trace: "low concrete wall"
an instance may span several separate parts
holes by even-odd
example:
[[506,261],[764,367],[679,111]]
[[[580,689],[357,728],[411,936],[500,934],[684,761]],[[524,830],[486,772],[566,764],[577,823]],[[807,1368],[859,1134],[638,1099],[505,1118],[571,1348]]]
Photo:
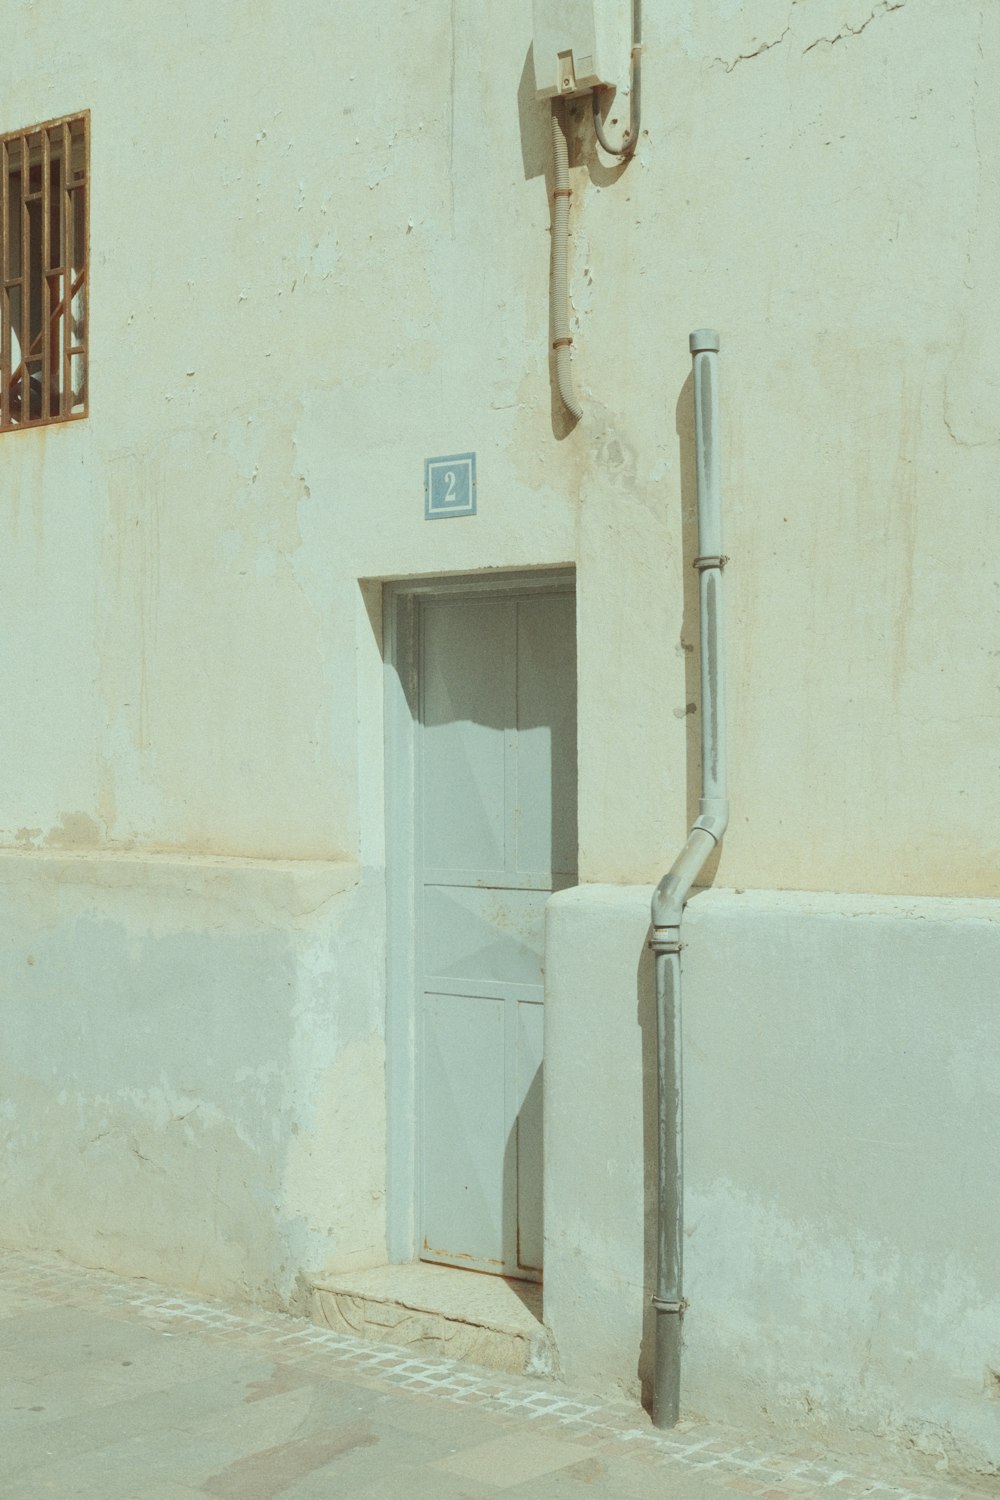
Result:
[[[1000,1184],[1000,1035],[995,1020],[1000,964],[1000,902],[704,891],[690,902],[684,928],[686,1227],[684,1407],[735,1422],[801,1429],[856,1443],[887,1436],[959,1470],[1000,1464]],[[0,854],[0,1140],[4,1210],[0,1239],[185,1288],[294,1305],[301,1281],[385,1260],[382,877],[347,864],[79,854]],[[547,912],[545,1310],[565,1376],[579,1386],[637,1392],[648,1368],[655,1201],[653,974],[646,943],[650,888],[589,886],[554,896]]]
[[[699,893],[688,906],[684,929],[685,1322],[682,1406],[726,1420],[829,1431],[862,1447],[875,1434],[910,1446],[945,1467],[988,1470],[1000,1465],[1000,1181],[1000,1029],[996,1025],[1000,967],[1000,902],[720,891]],[[649,1293],[654,1272],[655,1130],[653,970],[646,946],[650,889],[593,885],[555,895],[547,912],[545,1310],[568,1379],[595,1389],[637,1389],[649,1367]]]
[[147,1276],[165,1284],[279,1305],[296,1300],[299,1276],[373,1264],[385,1259],[385,1167],[381,880],[347,864],[117,855],[0,854],[0,1139],[3,1184],[0,1240],[11,1246],[59,1251],[77,1262]]

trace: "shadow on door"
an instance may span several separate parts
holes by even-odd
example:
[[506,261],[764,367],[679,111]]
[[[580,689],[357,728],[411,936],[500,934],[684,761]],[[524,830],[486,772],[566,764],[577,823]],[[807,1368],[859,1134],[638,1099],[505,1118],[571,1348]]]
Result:
[[[390,817],[390,857],[397,865],[390,938],[396,977],[407,974],[406,994],[397,982],[391,1004],[408,1009],[410,1024],[393,1026],[412,1046],[412,1215],[414,1253],[418,1258],[521,1280],[542,1279],[542,1123],[544,907],[550,892],[576,883],[576,726],[574,597],[571,578],[551,578],[501,587],[430,586],[411,591],[400,614],[395,663],[410,723],[405,742],[407,766],[393,769],[393,785],[411,789]],[[398,870],[400,858],[411,864],[407,879]]]

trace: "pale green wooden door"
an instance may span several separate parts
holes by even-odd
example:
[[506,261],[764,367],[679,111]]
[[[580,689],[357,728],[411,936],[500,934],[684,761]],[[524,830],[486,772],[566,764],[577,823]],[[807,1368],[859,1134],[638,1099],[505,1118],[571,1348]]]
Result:
[[424,1259],[512,1276],[538,1277],[542,1261],[542,1083],[544,905],[549,894],[576,881],[576,734],[574,598],[572,591],[508,596],[485,595],[424,599],[418,609],[418,720],[415,757],[417,983],[418,1253]]

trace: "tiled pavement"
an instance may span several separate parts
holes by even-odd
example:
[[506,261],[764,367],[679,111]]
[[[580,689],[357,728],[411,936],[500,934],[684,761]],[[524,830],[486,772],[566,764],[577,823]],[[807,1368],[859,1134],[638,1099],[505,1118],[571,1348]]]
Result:
[[373,1345],[288,1318],[177,1297],[143,1283],[0,1252],[0,1497],[5,1500],[82,1497],[99,1500],[430,1500],[716,1500],[752,1495],[774,1500],[820,1495],[848,1500],[983,1500],[983,1490],[843,1463],[815,1449],[778,1455],[741,1435],[711,1424],[688,1422],[669,1434],[657,1434],[639,1409],[577,1396],[563,1386],[409,1354],[405,1349]]

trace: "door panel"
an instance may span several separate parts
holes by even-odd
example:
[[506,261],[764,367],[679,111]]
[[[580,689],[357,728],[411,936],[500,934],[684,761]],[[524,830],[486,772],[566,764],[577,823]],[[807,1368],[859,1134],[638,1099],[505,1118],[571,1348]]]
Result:
[[[422,1150],[422,1256],[433,1259],[480,1260],[485,1268],[500,1269],[503,1262],[503,1183],[494,1166],[505,1150],[507,1107],[504,1088],[505,1004],[503,1000],[427,995],[423,999],[424,1137],[431,1149]],[[475,1246],[475,1254],[461,1251],[463,1245]]]
[[464,979],[473,984],[485,979],[518,984],[541,985],[546,891],[493,888],[448,886],[426,883],[424,889],[424,949],[427,980]]
[[542,1066],[544,906],[550,892],[576,879],[576,740],[574,600],[570,591],[442,596],[421,600],[417,612],[418,718],[414,768],[416,880],[418,1189],[418,1243],[425,1258],[519,1277],[540,1275],[542,1238],[541,1070]]
[[517,1255],[520,1267],[542,1271],[542,1194],[543,1188],[542,1129],[543,1007],[541,1003],[520,1003],[517,1007],[517,1211],[518,1233]]
[[572,596],[545,596],[521,602],[518,608],[517,662],[518,792],[515,810],[516,864],[519,871],[546,870],[574,880],[577,860],[576,787],[576,662]]
[[512,606],[492,601],[428,602],[421,608],[421,781],[423,856],[424,868],[443,867],[473,870],[504,868],[505,834],[505,738],[501,728],[509,720],[515,692],[515,663],[512,658],[497,660],[496,644],[509,636]]

